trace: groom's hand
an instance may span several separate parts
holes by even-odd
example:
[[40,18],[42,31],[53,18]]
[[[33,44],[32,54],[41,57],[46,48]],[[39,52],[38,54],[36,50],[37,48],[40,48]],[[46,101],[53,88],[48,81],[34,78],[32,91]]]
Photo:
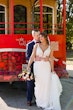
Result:
[[44,59],[44,61],[49,61],[50,60],[49,56],[46,56]]
[[36,55],[35,61],[41,61],[41,57],[37,56]]

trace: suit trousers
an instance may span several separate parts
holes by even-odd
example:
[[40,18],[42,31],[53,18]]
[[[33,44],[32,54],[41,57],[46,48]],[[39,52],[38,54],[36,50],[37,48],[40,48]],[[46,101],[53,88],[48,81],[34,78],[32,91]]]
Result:
[[34,93],[34,80],[27,80],[26,84],[27,90],[27,101],[30,101],[31,103]]

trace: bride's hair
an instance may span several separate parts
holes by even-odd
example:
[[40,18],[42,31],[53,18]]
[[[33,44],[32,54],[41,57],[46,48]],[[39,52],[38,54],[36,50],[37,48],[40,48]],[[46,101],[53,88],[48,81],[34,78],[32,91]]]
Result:
[[41,32],[40,35],[45,38],[46,41],[49,46],[49,42],[47,34],[45,32]]

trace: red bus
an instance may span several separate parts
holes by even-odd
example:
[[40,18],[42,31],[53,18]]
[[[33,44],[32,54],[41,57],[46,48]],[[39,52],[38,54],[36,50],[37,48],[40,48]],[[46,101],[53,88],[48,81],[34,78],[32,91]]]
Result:
[[8,82],[19,81],[18,77],[17,76],[22,70],[23,67],[26,63],[26,59],[25,55],[26,51],[26,46],[27,42],[31,41],[32,39],[31,31],[35,28],[35,29],[38,28],[41,32],[43,31],[47,32],[49,38],[51,42],[52,44],[53,42],[56,46],[55,51],[54,49],[55,65],[55,70],[59,76],[60,77],[68,77],[68,74],[66,70],[66,0],[61,0],[61,14],[59,21],[58,20],[57,13],[58,5],[57,0],[27,0],[29,1],[23,0],[0,0],[0,82]]

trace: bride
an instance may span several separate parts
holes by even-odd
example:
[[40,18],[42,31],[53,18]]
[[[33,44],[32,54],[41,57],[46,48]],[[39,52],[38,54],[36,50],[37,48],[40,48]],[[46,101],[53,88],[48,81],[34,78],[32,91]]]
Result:
[[40,33],[40,42],[42,43],[39,43],[35,44],[34,49],[33,47],[33,51],[28,63],[27,70],[29,70],[32,63],[33,61],[34,63],[34,69],[35,85],[35,92],[36,104],[38,107],[42,107],[45,110],[61,110],[60,100],[60,96],[62,91],[62,86],[60,81],[57,75],[54,71],[54,67],[53,54],[53,48],[50,46],[47,35],[44,33]]

